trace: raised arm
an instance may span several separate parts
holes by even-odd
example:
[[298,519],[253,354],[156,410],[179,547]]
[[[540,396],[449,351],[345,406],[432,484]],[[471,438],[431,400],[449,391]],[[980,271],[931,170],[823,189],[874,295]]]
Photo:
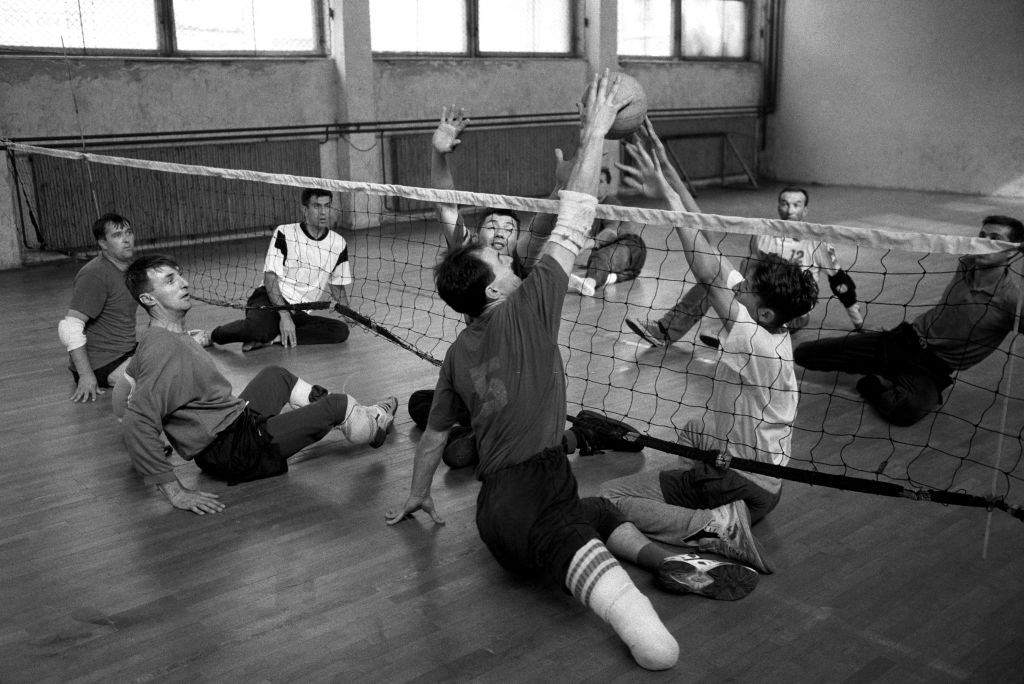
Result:
[[[449,162],[448,156],[462,142],[458,137],[469,123],[469,119],[464,117],[464,110],[453,105],[443,107],[440,122],[432,137],[430,173],[430,186],[439,189],[454,189],[455,185]],[[459,244],[464,240],[465,227],[458,212],[457,205],[450,203],[436,203],[438,221],[449,248]]]
[[567,274],[572,272],[576,257],[586,244],[593,218],[603,153],[603,142],[621,104],[618,100],[618,77],[610,79],[607,69],[600,79],[596,74],[587,93],[582,125],[581,144],[565,187],[559,194],[561,201],[557,222],[542,252],[553,257]]
[[844,306],[855,330],[863,329],[864,319],[860,307],[857,301],[856,288],[854,281],[841,267],[833,245],[825,242],[819,242],[813,255],[814,261],[826,274],[829,285],[833,294]]
[[[707,239],[703,231],[688,226],[676,225],[675,229],[682,243],[686,258],[697,280],[710,286],[708,295],[713,306],[727,328],[737,319],[739,303],[734,292],[730,287],[729,276],[735,269],[729,260],[714,246]],[[625,146],[635,162],[635,166],[617,164],[623,172],[626,184],[640,190],[650,197],[663,199],[672,211],[687,211],[681,196],[670,186],[657,156],[649,154],[642,145],[632,142]]]

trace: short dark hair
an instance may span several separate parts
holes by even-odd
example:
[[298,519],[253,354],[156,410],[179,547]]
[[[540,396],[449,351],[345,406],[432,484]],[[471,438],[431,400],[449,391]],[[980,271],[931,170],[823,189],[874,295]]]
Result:
[[781,199],[782,195],[786,193],[799,193],[803,194],[804,198],[804,202],[805,206],[809,206],[809,195],[807,191],[803,188],[794,186],[786,186],[779,192],[778,199]]
[[130,227],[129,221],[121,215],[111,212],[100,216],[92,225],[92,232],[96,241],[102,240],[106,238],[106,225],[111,224],[123,227]]
[[818,301],[818,286],[812,273],[774,253],[762,254],[749,278],[751,288],[761,299],[763,305],[773,310],[777,317],[777,324],[781,325],[810,311]]
[[502,208],[490,208],[485,210],[478,223],[478,227],[483,224],[486,219],[493,215],[510,217],[515,221],[517,230],[520,224],[519,214],[513,210]]
[[605,177],[605,182],[610,184],[612,180],[612,175],[610,169],[607,167],[602,167],[600,171],[600,176]]
[[474,317],[480,315],[488,304],[486,289],[493,281],[495,276],[490,266],[481,259],[479,254],[483,248],[475,243],[456,247],[446,252],[442,260],[434,268],[435,286],[440,297],[456,312]]
[[308,188],[303,190],[301,197],[301,201],[302,205],[307,206],[311,198],[316,197],[328,197],[333,199],[332,191],[318,188]]
[[125,283],[134,300],[149,312],[149,308],[140,299],[141,294],[152,291],[152,284],[149,277],[148,270],[166,266],[170,267],[180,272],[182,267],[170,257],[162,254],[154,254],[137,258],[129,265],[124,274]]
[[984,218],[981,225],[989,224],[1000,225],[1010,228],[1009,240],[1013,242],[1020,242],[1024,241],[1024,223],[1015,218],[1003,215],[991,215]]

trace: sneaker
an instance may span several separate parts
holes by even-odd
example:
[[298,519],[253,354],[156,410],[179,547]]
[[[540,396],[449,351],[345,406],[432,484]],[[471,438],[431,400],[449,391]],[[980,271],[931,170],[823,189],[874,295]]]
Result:
[[460,425],[453,428],[450,434],[442,455],[442,460],[449,468],[456,469],[476,465],[479,459],[473,433],[470,427]]
[[578,413],[571,429],[577,438],[577,446],[581,456],[587,456],[601,453],[605,448],[618,451],[638,452],[643,449],[640,432],[623,422],[612,419],[590,410],[583,410]]
[[642,322],[632,319],[626,317],[625,322],[626,326],[650,345],[656,347],[660,347],[664,346],[670,342],[667,331],[661,323],[656,321],[652,323],[648,321]]
[[212,345],[212,341],[210,333],[207,331],[199,329],[187,331],[187,334],[203,347],[208,347]]
[[319,385],[313,385],[308,395],[308,402],[311,404],[318,401],[329,394],[329,391],[325,388]]
[[763,573],[770,575],[773,571],[763,548],[751,531],[747,506],[743,501],[734,501],[714,509],[715,519],[705,527],[705,532],[710,533],[696,541],[697,548],[703,551],[717,554],[749,565]]
[[386,437],[392,426],[398,406],[398,402],[397,397],[391,396],[375,405],[381,409],[376,420],[377,427],[374,436],[369,444],[373,448],[378,448],[384,444]]
[[716,349],[718,349],[721,345],[719,338],[711,335],[705,334],[700,334],[698,337],[701,342],[707,346]]
[[661,562],[656,579],[659,586],[668,591],[675,593],[692,593],[718,600],[735,600],[743,598],[755,588],[759,579],[758,573],[753,569],[741,564],[704,558],[696,554],[681,554],[666,558]]

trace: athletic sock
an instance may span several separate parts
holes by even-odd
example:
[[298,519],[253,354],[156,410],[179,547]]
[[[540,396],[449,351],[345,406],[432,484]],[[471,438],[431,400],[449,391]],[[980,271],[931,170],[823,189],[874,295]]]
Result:
[[611,626],[629,648],[635,660],[640,666],[650,670],[663,670],[673,667],[678,659],[678,643],[661,621],[649,600],[636,587],[627,573],[601,542],[595,539],[584,545],[573,557],[566,578],[566,585],[574,596]]
[[294,409],[300,408],[309,405],[310,401],[310,392],[313,387],[310,383],[298,377],[291,391],[288,402],[290,406]]
[[614,273],[609,273],[604,284],[606,286],[611,285],[617,282],[617,275]]

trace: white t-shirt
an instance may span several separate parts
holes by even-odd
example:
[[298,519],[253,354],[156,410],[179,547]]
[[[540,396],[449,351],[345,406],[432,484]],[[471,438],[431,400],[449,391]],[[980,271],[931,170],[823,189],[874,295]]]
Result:
[[[739,309],[739,318],[721,338],[721,359],[717,366],[708,410],[703,417],[703,433],[719,442],[730,456],[784,466],[788,464],[791,448],[792,426],[796,416],[799,394],[794,370],[791,340],[788,332],[772,333],[755,322],[742,305]],[[778,479],[736,470],[741,474],[769,491],[778,491]]]
[[801,240],[785,237],[758,235],[756,240],[757,249],[762,253],[779,255],[788,261],[810,271],[817,281],[820,269],[824,268],[828,274],[833,274],[840,269],[834,247],[828,243],[806,239]]
[[350,285],[353,281],[346,242],[339,234],[329,230],[319,239],[312,238],[299,223],[278,226],[271,238],[265,261],[264,272],[274,272],[277,276],[280,293],[289,304],[309,303],[328,300],[330,296],[328,285]]

